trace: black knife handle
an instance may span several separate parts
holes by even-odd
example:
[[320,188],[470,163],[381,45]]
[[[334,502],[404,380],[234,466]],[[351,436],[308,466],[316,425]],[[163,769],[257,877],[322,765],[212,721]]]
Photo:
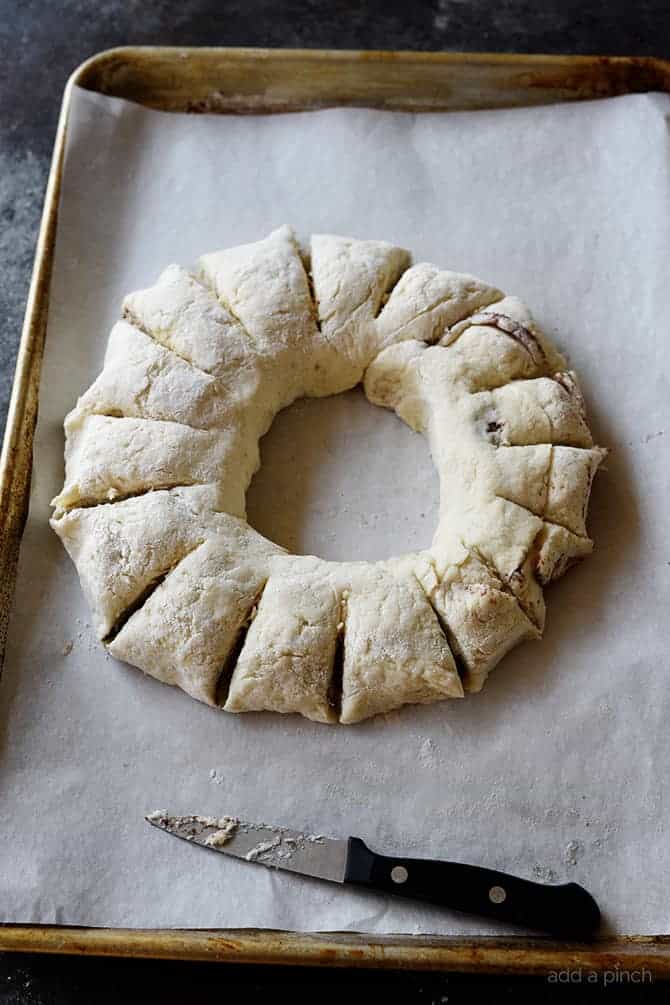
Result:
[[432,903],[443,907],[486,917],[567,938],[584,939],[593,934],[600,923],[600,911],[593,897],[578,884],[550,885],[537,883],[478,866],[435,860],[387,857],[372,852],[361,839],[349,838],[345,881],[377,891]]

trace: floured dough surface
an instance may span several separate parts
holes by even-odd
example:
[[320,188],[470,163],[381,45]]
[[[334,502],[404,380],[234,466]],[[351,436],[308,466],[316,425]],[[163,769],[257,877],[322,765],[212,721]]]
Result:
[[[102,372],[66,418],[65,481],[51,523],[75,564],[100,637],[112,655],[208,704],[232,712],[296,713],[322,723],[353,723],[412,704],[431,703],[480,690],[493,667],[520,641],[540,638],[545,618],[543,587],[592,550],[585,523],[591,483],[606,452],[593,443],[577,378],[537,326],[523,302],[474,277],[426,263],[411,265],[409,252],[384,241],[315,234],[307,254],[286,225],[257,242],[203,255],[197,276],[171,264],[152,287],[126,296],[122,319],[112,329]],[[391,409],[428,442],[440,481],[440,517],[430,549],[376,563],[336,562],[289,554],[253,530],[245,520],[245,493],[259,463],[258,442],[279,411],[301,396],[332,395],[361,383],[370,402]]]

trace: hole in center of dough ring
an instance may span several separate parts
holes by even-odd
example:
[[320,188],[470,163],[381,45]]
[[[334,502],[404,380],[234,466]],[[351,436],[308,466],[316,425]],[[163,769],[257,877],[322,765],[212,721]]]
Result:
[[260,441],[261,465],[247,492],[247,520],[256,530],[295,554],[315,554],[329,561],[375,561],[428,548],[437,523],[439,504],[439,484],[425,437],[412,431],[394,413],[369,403],[360,387],[330,397],[299,400],[278,414],[270,430]]

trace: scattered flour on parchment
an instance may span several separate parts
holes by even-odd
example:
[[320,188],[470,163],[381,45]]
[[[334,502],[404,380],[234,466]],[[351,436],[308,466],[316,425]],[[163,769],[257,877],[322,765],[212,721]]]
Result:
[[533,876],[536,880],[542,883],[555,883],[557,878],[555,871],[551,868],[537,864],[532,867]]
[[434,741],[430,738],[426,738],[420,743],[418,757],[422,765],[427,768],[433,768],[437,766],[439,761],[439,751]]
[[579,840],[571,840],[565,847],[563,855],[564,862],[569,866],[574,867],[584,852],[584,846]]
[[75,618],[77,629],[71,638],[65,640],[61,652],[62,656],[69,656],[75,649],[80,652],[83,648],[90,655],[98,655],[102,652],[103,656],[107,659],[112,659],[104,646],[101,649],[99,641],[89,622],[85,622],[80,618]]

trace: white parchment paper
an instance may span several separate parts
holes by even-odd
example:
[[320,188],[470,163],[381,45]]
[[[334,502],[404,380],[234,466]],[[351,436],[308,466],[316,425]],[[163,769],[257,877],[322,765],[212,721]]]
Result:
[[[652,95],[526,110],[419,116],[358,110],[250,117],[169,115],[75,91],[68,137],[36,447],[31,510],[22,549],[12,628],[0,698],[0,782],[2,789],[0,916],[3,921],[128,926],[235,926],[382,932],[483,933],[497,930],[485,922],[281,874],[195,849],[146,826],[142,815],[155,808],[246,817],[339,836],[358,834],[377,850],[469,861],[548,880],[578,880],[595,894],[612,930],[650,933],[670,930],[670,845],[666,833],[670,758],[668,620],[670,570],[668,316],[670,241],[669,97]],[[495,671],[483,694],[342,729],[276,716],[220,714],[106,657],[93,638],[74,569],[47,524],[49,501],[62,484],[62,417],[100,368],[108,332],[125,292],[150,283],[170,261],[189,265],[203,252],[259,238],[286,221],[304,238],[318,230],[397,241],[423,260],[474,273],[526,299],[582,377],[596,440],[612,450],[606,468],[596,479],[590,519],[596,554],[548,591],[548,625],[544,641],[519,648]],[[250,513],[258,528],[293,547],[333,558],[375,558],[426,545],[432,532],[437,490],[424,442],[353,392],[333,401],[300,403],[280,418],[263,445],[263,467],[250,492]]]

